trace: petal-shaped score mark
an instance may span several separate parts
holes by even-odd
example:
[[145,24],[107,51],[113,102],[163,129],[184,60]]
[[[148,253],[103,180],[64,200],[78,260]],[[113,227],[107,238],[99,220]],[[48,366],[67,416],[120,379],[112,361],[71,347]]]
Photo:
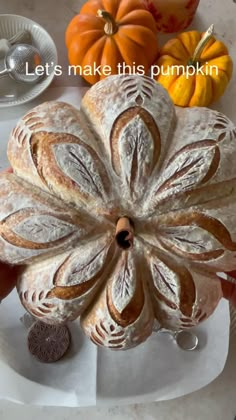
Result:
[[128,186],[131,197],[136,198],[141,198],[144,192],[146,183],[147,183],[159,159],[161,146],[160,136],[158,128],[152,116],[145,110],[138,107],[128,109],[121,114],[115,122],[112,128],[110,142],[112,166],[117,175],[119,176],[124,184]]

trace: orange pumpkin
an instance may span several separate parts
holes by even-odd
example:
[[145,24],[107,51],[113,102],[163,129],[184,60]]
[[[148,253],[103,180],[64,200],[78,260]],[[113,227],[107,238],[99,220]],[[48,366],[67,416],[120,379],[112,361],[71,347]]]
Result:
[[111,74],[124,73],[131,73],[146,74],[150,67],[157,57],[158,49],[156,24],[152,15],[139,0],[90,0],[84,4],[79,14],[74,17],[67,27],[65,39],[68,50],[68,58],[71,66],[77,66],[76,73],[82,75],[91,85]]

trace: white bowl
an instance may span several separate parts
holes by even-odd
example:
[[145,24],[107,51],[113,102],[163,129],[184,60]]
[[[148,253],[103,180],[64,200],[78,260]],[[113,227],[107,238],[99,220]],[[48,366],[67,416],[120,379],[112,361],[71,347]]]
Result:
[[32,43],[41,53],[43,61],[49,64],[47,75],[37,83],[33,85],[24,83],[17,83],[8,76],[6,76],[0,79],[0,108],[8,107],[25,103],[35,98],[43,92],[51,83],[54,77],[54,67],[58,62],[57,50],[54,41],[45,29],[35,22],[25,17],[16,15],[6,14],[2,14],[0,17],[0,39],[2,38],[9,39],[10,38],[19,31],[23,29],[28,30],[32,36]]

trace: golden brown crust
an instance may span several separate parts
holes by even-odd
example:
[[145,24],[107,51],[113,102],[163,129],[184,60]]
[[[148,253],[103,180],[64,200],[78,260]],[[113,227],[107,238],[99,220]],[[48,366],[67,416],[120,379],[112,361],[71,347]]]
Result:
[[[161,144],[160,135],[158,128],[154,120],[150,114],[144,109],[140,107],[135,107],[127,110],[120,114],[116,121],[114,123],[111,132],[110,142],[112,165],[117,175],[121,174],[120,162],[120,158],[118,150],[120,138],[121,133],[126,125],[130,121],[134,119],[141,119],[148,128],[150,132],[153,139],[153,143],[154,151],[152,160],[146,169],[146,177],[150,176],[160,155]],[[137,173],[137,166],[133,168],[133,173]],[[136,166],[138,161],[135,161]]]
[[[125,349],[135,346],[150,337],[155,317],[161,325],[174,330],[192,327],[211,315],[223,295],[215,273],[236,268],[236,199],[236,169],[231,163],[236,156],[235,129],[227,118],[214,111],[206,109],[175,109],[166,91],[149,78],[134,76],[110,77],[91,88],[84,97],[80,111],[65,103],[48,102],[37,107],[20,120],[10,137],[8,153],[15,175],[0,176],[0,259],[13,264],[26,264],[20,275],[17,288],[22,302],[26,309],[44,322],[55,324],[81,317],[81,325],[85,332],[95,343],[114,349]],[[122,232],[121,244],[117,239],[120,229],[118,221],[124,218],[130,222]]]

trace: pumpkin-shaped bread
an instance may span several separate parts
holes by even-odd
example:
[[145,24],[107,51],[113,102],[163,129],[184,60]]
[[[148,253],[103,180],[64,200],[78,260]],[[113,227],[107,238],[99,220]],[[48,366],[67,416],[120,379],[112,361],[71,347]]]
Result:
[[155,318],[162,327],[175,330],[192,327],[211,315],[223,295],[215,272],[236,269],[236,167],[232,164],[236,159],[235,127],[227,118],[218,112],[202,108],[176,109],[163,87],[148,77],[116,75],[108,78],[93,86],[84,96],[80,110],[61,102],[47,102],[39,105],[21,119],[11,134],[7,153],[15,174],[1,174],[0,179],[0,257],[3,262],[22,265],[18,280],[18,292],[25,309],[45,323],[58,324],[80,317],[83,331],[97,344],[115,349],[128,349],[146,340],[152,332]]

